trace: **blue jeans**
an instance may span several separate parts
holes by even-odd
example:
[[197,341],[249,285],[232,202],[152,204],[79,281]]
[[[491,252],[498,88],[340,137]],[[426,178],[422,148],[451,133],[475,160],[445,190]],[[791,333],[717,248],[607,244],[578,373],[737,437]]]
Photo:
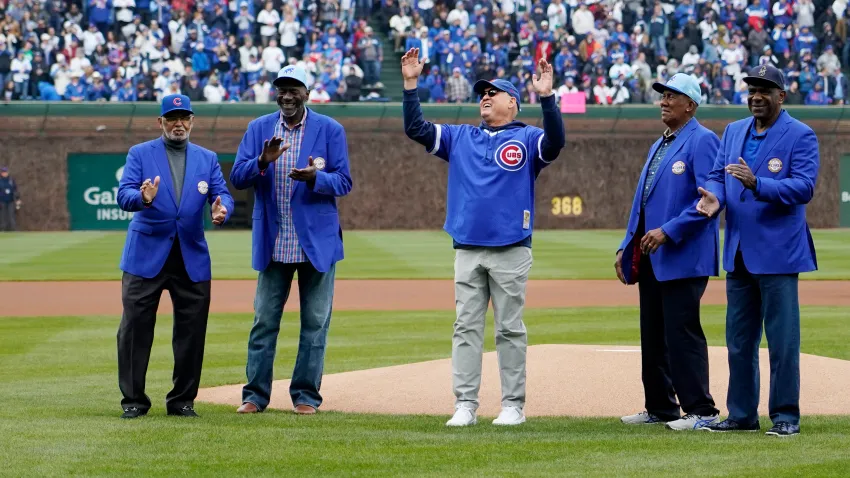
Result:
[[277,341],[284,305],[288,299],[294,274],[297,270],[301,310],[300,314],[301,324],[297,355],[289,391],[294,406],[305,404],[318,409],[323,400],[319,392],[323,371],[327,336],[331,317],[334,288],[335,264],[326,273],[320,273],[308,262],[293,264],[271,262],[265,270],[259,273],[254,305],[255,317],[249,338],[246,372],[247,384],[243,387],[242,402],[251,402],[261,410],[265,409],[270,401]]
[[727,404],[730,418],[740,423],[751,424],[757,420],[760,386],[759,363],[759,347],[762,335],[762,323],[768,341],[770,368],[769,415],[774,424],[781,421],[798,424],[800,419],[799,401],[800,389],[800,317],[798,295],[798,274],[759,275],[748,272],[738,252],[735,263],[735,271],[728,273],[726,281],[728,302],[726,322],[726,336],[730,374]]

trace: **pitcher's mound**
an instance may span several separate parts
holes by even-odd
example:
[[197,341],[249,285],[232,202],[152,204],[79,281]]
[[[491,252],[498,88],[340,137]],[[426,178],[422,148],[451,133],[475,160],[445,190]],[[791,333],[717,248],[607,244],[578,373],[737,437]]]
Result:
[[[527,353],[527,401],[525,410],[527,416],[609,416],[616,417],[641,411],[644,407],[639,346],[577,345],[538,345],[529,347]],[[321,390],[324,400],[320,410],[361,413],[450,415],[453,411],[454,397],[451,386],[451,359],[443,359],[404,365],[325,375]],[[850,361],[801,354],[801,413],[847,415],[846,391],[850,388]],[[479,415],[496,416],[500,409],[500,385],[496,352],[484,353]],[[728,381],[727,351],[725,347],[709,347],[710,377],[710,390],[722,415],[726,414],[725,404]],[[210,402],[238,406],[241,400],[241,385],[231,385],[200,390],[198,401]],[[767,349],[760,349],[761,391],[759,413],[766,416],[770,370]],[[270,408],[292,410],[292,404],[288,392],[289,380],[274,381]]]

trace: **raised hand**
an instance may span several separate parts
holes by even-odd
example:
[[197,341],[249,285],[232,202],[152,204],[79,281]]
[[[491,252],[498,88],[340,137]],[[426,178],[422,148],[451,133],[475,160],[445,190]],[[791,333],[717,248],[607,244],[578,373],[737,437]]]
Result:
[[157,194],[160,181],[160,176],[156,176],[152,183],[149,178],[144,181],[140,188],[144,202],[151,202],[155,198]]
[[220,225],[226,220],[227,211],[226,207],[222,205],[220,196],[218,196],[213,204],[212,203],[211,210],[212,222],[216,225]]
[[541,58],[538,63],[537,71],[532,78],[532,83],[535,90],[542,97],[548,96],[552,94],[553,82],[553,66],[547,62],[545,58]]
[[308,159],[308,167],[303,169],[299,169],[293,168],[289,175],[293,180],[309,182],[315,180],[317,168],[314,165],[312,155]]
[[401,66],[403,78],[405,81],[405,89],[416,88],[416,81],[421,74],[424,67],[424,59],[419,59],[419,48],[411,48],[401,57]]
[[279,137],[274,137],[269,140],[265,140],[260,158],[260,162],[266,165],[276,161],[283,153],[291,147],[290,143],[283,144],[283,138]]
[[701,187],[698,187],[698,191],[702,196],[696,207],[699,213],[707,217],[712,217],[719,211],[720,207],[719,201],[715,195]]

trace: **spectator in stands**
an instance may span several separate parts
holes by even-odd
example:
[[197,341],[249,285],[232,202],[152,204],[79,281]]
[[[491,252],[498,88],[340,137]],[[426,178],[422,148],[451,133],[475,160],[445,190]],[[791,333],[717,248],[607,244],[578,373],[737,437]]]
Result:
[[457,103],[466,102],[470,95],[470,84],[466,77],[462,75],[462,70],[458,67],[454,67],[452,73],[452,75],[446,83],[446,97],[449,102]]

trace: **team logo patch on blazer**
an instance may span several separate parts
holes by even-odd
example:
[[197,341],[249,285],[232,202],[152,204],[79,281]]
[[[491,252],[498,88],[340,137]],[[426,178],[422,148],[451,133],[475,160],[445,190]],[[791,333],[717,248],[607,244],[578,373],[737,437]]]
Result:
[[782,170],[782,161],[778,158],[774,158],[768,161],[768,168],[770,172],[775,173],[776,173]]
[[203,194],[207,194],[208,190],[208,183],[204,181],[200,181],[197,186],[199,193]]
[[325,159],[321,157],[318,157],[313,160],[313,164],[317,170],[321,170],[325,169],[326,163]]
[[685,171],[685,163],[682,161],[676,161],[672,166],[672,172],[677,175],[682,175]]

